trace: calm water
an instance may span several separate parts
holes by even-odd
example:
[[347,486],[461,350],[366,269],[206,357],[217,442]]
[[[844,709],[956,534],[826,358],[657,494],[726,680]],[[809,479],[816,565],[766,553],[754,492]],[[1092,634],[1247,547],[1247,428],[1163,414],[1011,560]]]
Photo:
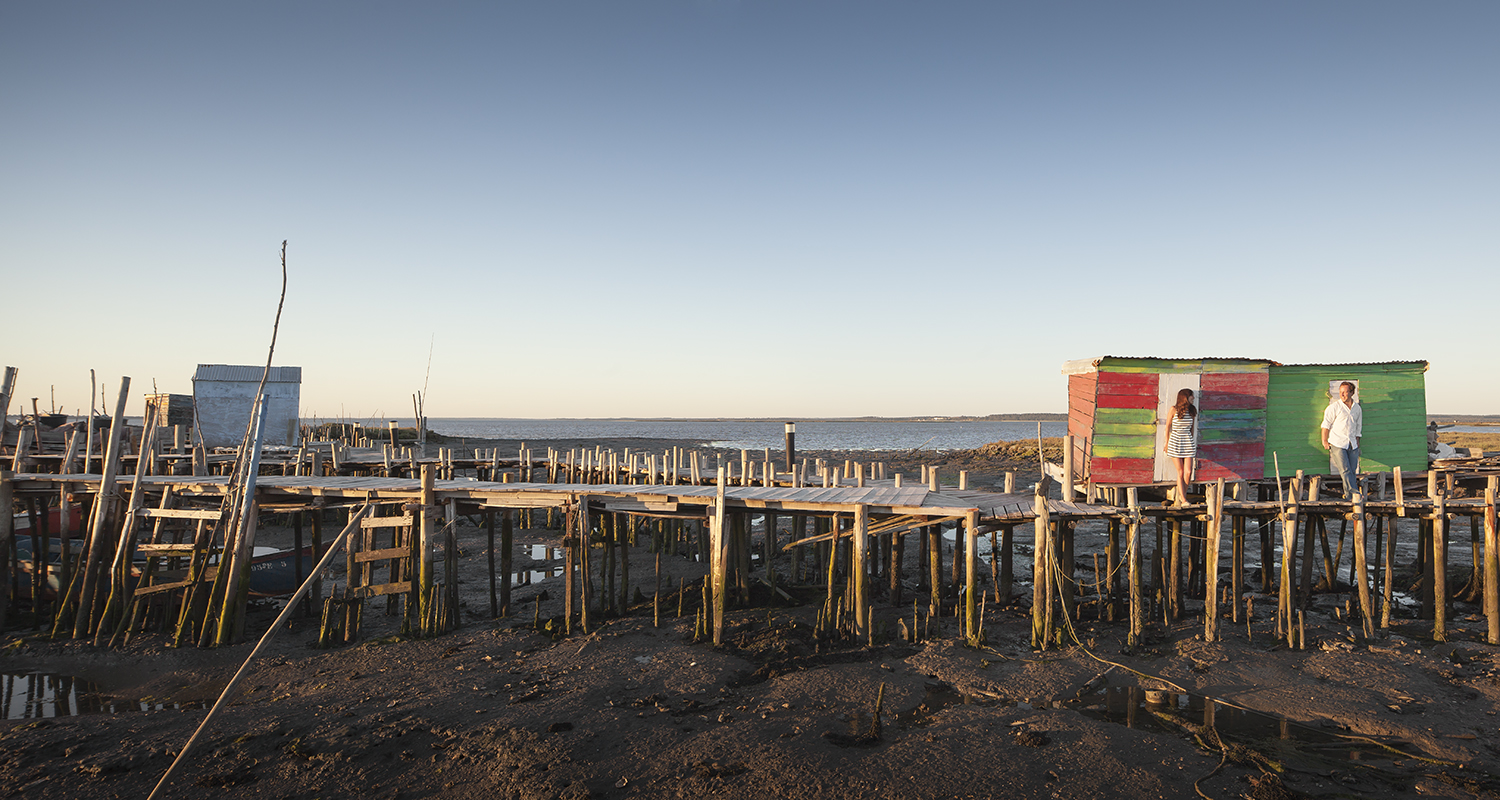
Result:
[[[429,418],[429,428],[447,436],[538,441],[550,439],[654,438],[705,441],[715,447],[739,449],[783,448],[784,442],[784,420],[737,420],[733,421],[685,420],[444,418]],[[858,421],[796,421],[796,445],[799,450],[946,450],[975,448],[991,442],[1031,439],[1038,435],[1036,421]],[[1041,421],[1041,435],[1049,438],[1066,434],[1065,421]]]

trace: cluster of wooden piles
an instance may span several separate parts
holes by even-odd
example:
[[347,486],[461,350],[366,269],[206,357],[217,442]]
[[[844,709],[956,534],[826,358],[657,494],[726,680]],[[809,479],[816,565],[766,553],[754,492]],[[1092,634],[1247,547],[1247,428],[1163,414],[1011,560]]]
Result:
[[[365,601],[386,597],[386,612],[403,615],[406,630],[434,633],[458,624],[454,528],[460,517],[482,514],[490,539],[491,615],[509,613],[514,526],[558,528],[567,554],[565,627],[591,624],[590,613],[623,613],[630,604],[629,554],[646,533],[654,555],[675,554],[713,564],[714,637],[720,636],[724,604],[749,602],[752,588],[764,583],[772,594],[786,594],[781,584],[827,583],[831,620],[869,636],[871,586],[887,585],[894,605],[904,602],[901,566],[909,532],[920,536],[921,590],[928,591],[933,616],[975,579],[973,565],[964,574],[954,553],[952,578],[944,580],[942,527],[974,517],[969,503],[937,494],[937,470],[926,470],[899,510],[865,502],[872,492],[902,490],[902,475],[886,476],[886,465],[802,459],[779,469],[768,453],[740,452],[738,460],[717,456],[708,474],[709,455],[677,448],[658,453],[613,452],[600,448],[535,453],[526,447],[511,460],[492,450],[474,452],[471,459],[442,448],[432,460],[388,447],[378,455],[311,447],[235,461],[227,476],[208,475],[211,460],[198,458],[192,476],[150,457],[137,459],[131,479],[120,480],[122,429],[110,429],[115,445],[103,474],[77,473],[75,459],[25,459],[29,472],[6,477],[6,485],[37,506],[83,506],[90,522],[82,546],[58,559],[59,596],[33,590],[34,627],[51,617],[55,631],[115,642],[137,630],[167,631],[177,643],[217,644],[243,636],[243,592],[236,587],[237,565],[221,572],[214,561],[251,551],[261,511],[291,512],[300,550],[303,521],[311,519],[314,557],[322,557],[331,545],[320,530],[326,514],[367,504],[370,510],[351,515],[344,584],[324,597],[316,586],[311,606],[322,610],[325,643],[357,639]],[[33,527],[39,564],[48,561],[48,540],[74,543],[67,521],[49,530],[45,517]],[[155,454],[162,428],[152,427],[142,435],[141,453]],[[751,517],[761,518],[758,545]],[[494,547],[497,518],[503,542]],[[1002,524],[1006,536],[1019,521]],[[930,496],[941,508],[923,507]]]
[[[1113,618],[1126,598],[1130,642],[1139,642],[1150,619],[1169,625],[1183,618],[1189,597],[1202,602],[1205,639],[1214,640],[1223,621],[1250,625],[1256,588],[1245,571],[1245,555],[1251,524],[1260,537],[1259,593],[1276,595],[1275,637],[1293,647],[1304,646],[1304,617],[1315,592],[1345,593],[1351,597],[1339,611],[1367,637],[1392,625],[1395,591],[1411,591],[1420,597],[1419,619],[1430,620],[1433,639],[1447,640],[1453,601],[1481,603],[1487,622],[1486,640],[1500,645],[1500,549],[1496,536],[1496,470],[1428,471],[1410,488],[1399,469],[1373,477],[1378,486],[1373,496],[1362,487],[1348,499],[1324,496],[1325,476],[1297,474],[1289,479],[1207,484],[1200,502],[1158,505],[1137,502],[1137,488],[1090,488],[1089,494],[1110,495],[1111,504],[1036,499],[1033,642],[1041,648],[1070,639],[1065,633],[1083,612],[1076,595],[1094,590],[1098,618]],[[1073,551],[1074,528],[1081,520],[1102,518],[1108,526],[1105,564],[1094,563],[1092,584],[1077,579]],[[1448,565],[1454,527],[1468,527],[1472,568],[1463,584],[1452,583]],[[1414,535],[1399,528],[1407,520],[1415,522],[1416,559],[1405,572],[1396,561],[1398,537]],[[1346,578],[1339,577],[1346,534],[1353,550]],[[1154,527],[1155,547],[1147,554],[1143,528]],[[1329,546],[1329,525],[1338,524],[1338,551]],[[1064,497],[1076,494],[1070,485],[1063,487]]]

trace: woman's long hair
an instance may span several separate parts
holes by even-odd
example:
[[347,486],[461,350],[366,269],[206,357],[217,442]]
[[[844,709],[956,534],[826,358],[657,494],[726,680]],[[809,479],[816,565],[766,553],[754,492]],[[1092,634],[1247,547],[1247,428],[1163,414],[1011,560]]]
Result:
[[1183,416],[1187,416],[1195,419],[1197,414],[1196,406],[1192,403],[1194,395],[1193,390],[1184,388],[1179,390],[1172,417],[1175,418]]

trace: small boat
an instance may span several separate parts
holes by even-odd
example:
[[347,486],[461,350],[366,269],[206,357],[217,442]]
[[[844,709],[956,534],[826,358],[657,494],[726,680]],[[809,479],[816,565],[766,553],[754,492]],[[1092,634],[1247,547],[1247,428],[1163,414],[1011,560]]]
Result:
[[[299,588],[298,574],[304,581],[314,566],[313,548],[309,546],[297,551],[265,547],[256,547],[252,556],[249,577],[249,592],[252,597],[273,597],[290,595]],[[299,571],[296,564],[299,557],[302,563]]]
[[[54,506],[49,508],[44,512],[45,518],[44,530],[55,533],[60,530],[62,517],[60,509]],[[16,536],[30,535],[31,523],[31,515],[27,513],[13,514],[13,531]],[[75,504],[70,506],[69,520],[69,531],[81,531],[83,523],[81,507]]]

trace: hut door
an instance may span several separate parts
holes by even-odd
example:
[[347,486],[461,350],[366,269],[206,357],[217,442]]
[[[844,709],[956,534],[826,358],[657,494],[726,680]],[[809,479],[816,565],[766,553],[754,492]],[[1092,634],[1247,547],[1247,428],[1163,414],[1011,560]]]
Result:
[[1179,391],[1184,388],[1192,390],[1195,396],[1195,403],[1201,410],[1201,400],[1198,396],[1200,387],[1201,374],[1164,373],[1159,375],[1159,395],[1156,424],[1154,481],[1176,481],[1176,470],[1164,451],[1168,433],[1168,424]]

